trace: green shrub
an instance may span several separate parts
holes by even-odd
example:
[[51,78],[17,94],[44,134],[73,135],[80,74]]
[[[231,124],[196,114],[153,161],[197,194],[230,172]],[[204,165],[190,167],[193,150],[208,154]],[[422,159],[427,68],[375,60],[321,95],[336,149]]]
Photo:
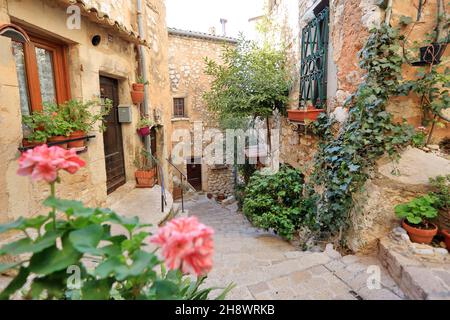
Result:
[[245,214],[255,226],[268,230],[273,229],[277,234],[286,239],[290,240],[306,215],[310,207],[306,205],[308,201],[302,198],[304,179],[303,174],[298,170],[286,166],[282,166],[279,172],[273,175],[264,175],[258,172],[253,175],[245,191],[245,196],[243,210]]

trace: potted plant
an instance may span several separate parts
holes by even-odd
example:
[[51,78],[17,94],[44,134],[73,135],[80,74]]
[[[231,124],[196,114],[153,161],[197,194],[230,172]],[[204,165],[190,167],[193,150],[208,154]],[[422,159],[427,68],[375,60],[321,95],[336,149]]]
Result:
[[157,172],[151,154],[145,150],[141,150],[141,151],[137,153],[135,159],[134,163],[136,167],[135,178],[136,178],[137,188],[152,188],[156,183],[156,176]]
[[145,98],[145,86],[149,83],[141,76],[137,78],[137,82],[132,84],[132,89],[131,94],[133,103],[135,104],[139,104],[143,102]]
[[[106,99],[98,112],[93,112],[92,110],[95,106],[99,105],[99,101],[94,100],[85,102],[78,100],[71,100],[59,106],[59,108],[63,114],[65,119],[72,124],[72,131],[68,139],[76,139],[85,137],[93,128],[100,120],[99,131],[103,133],[106,129],[104,122],[104,117],[110,113],[112,106],[112,100]],[[76,141],[69,142],[68,147],[71,148],[80,148],[85,146],[85,140],[78,140]]]
[[44,125],[47,120],[46,115],[42,112],[34,112],[30,115],[23,115],[24,132],[23,147],[33,147],[47,143],[48,135],[44,129]]
[[439,210],[436,218],[433,222],[437,225],[439,229],[441,234],[445,237],[445,242],[448,249],[450,250],[450,233],[449,235],[450,227],[450,174],[446,176],[439,176],[435,178],[430,178],[430,183],[434,189],[431,194],[437,198],[437,202],[435,207]]
[[147,136],[150,135],[152,129],[154,125],[153,121],[147,118],[141,118],[137,125],[137,131],[139,136],[142,137],[142,138]]
[[306,107],[298,110],[288,110],[288,119],[291,121],[296,122],[300,122],[302,123],[315,121],[317,120],[319,115],[326,111],[323,109],[318,109],[314,107],[310,102]]
[[403,228],[407,231],[412,242],[430,244],[437,233],[438,229],[436,225],[429,220],[436,218],[438,212],[435,206],[438,200],[435,196],[430,194],[416,198],[407,203],[396,206],[395,209],[396,214],[399,218],[403,219],[402,224]]

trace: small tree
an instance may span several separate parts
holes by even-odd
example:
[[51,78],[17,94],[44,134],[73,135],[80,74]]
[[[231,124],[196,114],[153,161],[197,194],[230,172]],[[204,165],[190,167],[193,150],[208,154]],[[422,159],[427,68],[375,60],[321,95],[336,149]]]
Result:
[[290,72],[284,48],[278,49],[270,45],[267,41],[260,45],[255,42],[247,40],[241,37],[236,46],[229,46],[225,47],[222,55],[223,65],[206,57],[206,74],[213,77],[211,90],[203,96],[210,110],[217,115],[219,119],[236,118],[259,117],[263,119],[271,116],[275,110],[285,113],[291,86]]

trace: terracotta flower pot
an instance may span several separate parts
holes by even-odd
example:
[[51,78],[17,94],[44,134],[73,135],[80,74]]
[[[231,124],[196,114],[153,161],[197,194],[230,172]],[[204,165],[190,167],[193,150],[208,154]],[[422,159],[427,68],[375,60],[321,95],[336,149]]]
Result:
[[137,187],[142,188],[152,188],[156,183],[155,177],[156,175],[156,169],[146,171],[142,170],[138,170],[135,172],[135,176],[137,184]]
[[443,234],[445,238],[445,243],[448,251],[449,250],[450,252],[450,232],[447,230],[442,230],[441,233]]
[[217,197],[217,201],[221,201],[220,202],[225,200],[225,195],[223,194],[219,194]]
[[323,109],[319,109],[309,108],[311,109],[303,110],[288,110],[288,118],[290,121],[297,122],[305,122],[305,120],[312,121],[316,121],[321,113],[325,112],[325,110]]
[[[63,141],[69,139],[65,136],[55,136],[48,138],[48,142],[50,143],[54,143]],[[64,144],[59,144],[55,146],[57,146],[66,149],[68,148],[68,143],[62,143]]]
[[150,127],[143,127],[145,128],[141,128],[137,130],[139,136],[141,137],[145,137],[149,135],[150,135],[151,131]]
[[[69,142],[68,145],[69,148],[81,148],[85,146],[85,140],[76,140],[78,141]],[[76,139],[81,138],[86,136],[86,133],[80,130],[78,131],[72,132],[70,136],[69,135],[69,139]]]
[[412,242],[427,244],[430,244],[437,233],[438,229],[436,225],[432,223],[428,223],[434,227],[433,229],[422,229],[414,227],[410,225],[404,220],[402,222],[402,226],[407,232]]
[[31,147],[35,148],[34,147],[42,145],[46,143],[45,141],[43,142],[34,141],[30,141],[27,139],[23,139],[22,142],[22,146],[25,148]]
[[133,83],[132,86],[133,91],[144,91],[145,89],[145,85],[140,83]]
[[145,98],[145,94],[144,91],[131,91],[131,95],[133,103],[135,104],[139,104],[143,102]]

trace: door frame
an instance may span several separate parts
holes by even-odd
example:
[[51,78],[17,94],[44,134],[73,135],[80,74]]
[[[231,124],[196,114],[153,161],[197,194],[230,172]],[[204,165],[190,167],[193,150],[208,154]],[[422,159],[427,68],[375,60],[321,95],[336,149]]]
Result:
[[[112,193],[122,186],[127,182],[126,166],[125,157],[125,151],[122,126],[118,121],[119,135],[118,139],[121,151],[121,159],[123,166],[123,184],[122,182],[116,185],[111,188],[108,185],[108,176],[106,164],[106,149],[105,151],[106,142],[103,138],[103,144],[105,160],[106,185],[107,189],[107,193],[108,195]],[[118,79],[100,74],[99,76],[100,92],[100,97],[103,98],[101,90],[102,83],[107,82],[111,82],[113,86],[113,107],[112,112],[118,112],[117,107],[120,103],[119,92],[119,83]]]
[[[186,175],[188,183],[189,183],[198,191],[203,191],[203,165],[202,161],[197,162],[196,160],[201,159],[200,157],[192,157],[187,159],[186,170]],[[197,190],[196,186],[192,185],[189,180],[190,180],[189,171],[190,166],[194,166],[193,165],[199,166],[200,167],[199,174],[199,180],[198,189]]]

